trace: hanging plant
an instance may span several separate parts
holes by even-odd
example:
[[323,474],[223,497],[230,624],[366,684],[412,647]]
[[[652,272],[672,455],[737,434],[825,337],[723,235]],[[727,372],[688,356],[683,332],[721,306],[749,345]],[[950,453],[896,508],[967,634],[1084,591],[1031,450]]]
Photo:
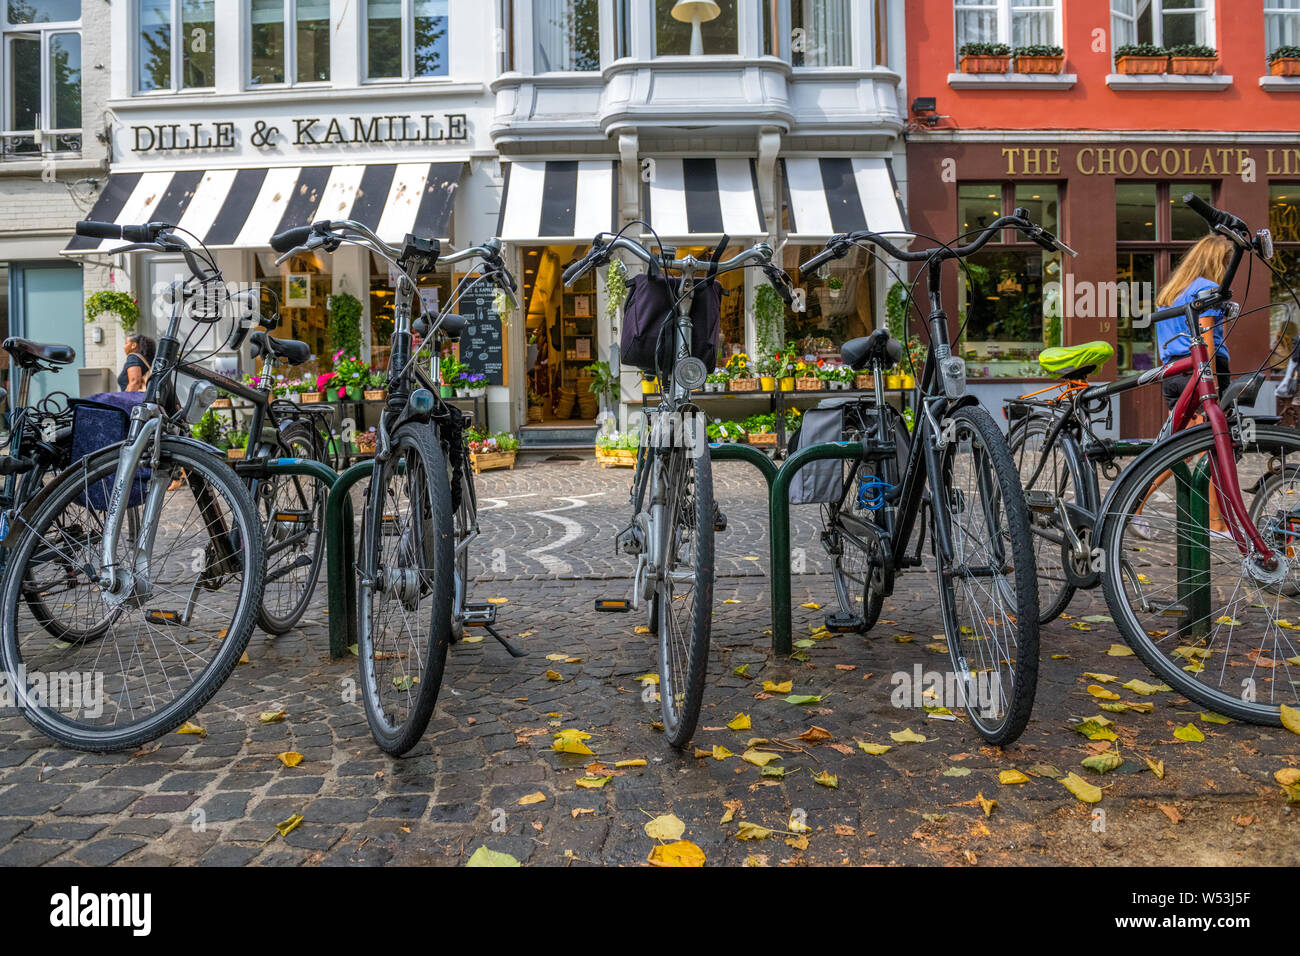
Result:
[[607,269],[606,282],[608,296],[607,305],[607,319],[611,322],[616,320],[620,309],[627,296],[628,291],[626,266],[619,260],[613,259]]
[[337,351],[349,355],[359,355],[361,351],[361,328],[362,304],[356,297],[345,291],[328,296],[326,303],[329,312],[328,331],[332,347]]
[[127,293],[114,291],[98,291],[89,296],[85,305],[86,322],[93,322],[104,312],[116,315],[122,329],[127,332],[133,332],[139,320],[139,309],[137,300]]
[[753,312],[756,332],[757,350],[760,355],[770,355],[778,350],[783,340],[783,330],[779,327],[784,315],[784,306],[777,291],[772,285],[765,283],[756,287]]
[[514,309],[514,300],[512,296],[507,293],[505,289],[497,288],[494,294],[492,307],[494,312],[498,315],[503,322],[508,320]]

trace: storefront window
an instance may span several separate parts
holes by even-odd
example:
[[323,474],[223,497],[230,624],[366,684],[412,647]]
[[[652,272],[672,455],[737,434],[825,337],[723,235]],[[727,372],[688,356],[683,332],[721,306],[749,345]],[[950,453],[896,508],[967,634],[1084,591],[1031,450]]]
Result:
[[793,66],[814,67],[852,66],[852,14],[849,0],[791,0],[791,56]]
[[[299,83],[329,81],[329,0],[250,0],[250,85],[283,84],[290,75]],[[291,39],[286,33],[285,22],[294,24]]]
[[333,277],[328,271],[328,257],[322,259],[314,255],[299,255],[280,266],[275,266],[275,253],[260,252],[255,255],[255,279],[278,295],[281,323],[271,334],[305,342],[310,346],[316,359],[293,373],[303,375],[328,370],[331,366],[329,359],[333,352],[330,346],[327,301],[332,292]]
[[1300,307],[1292,293],[1291,288],[1300,289],[1300,183],[1278,184],[1270,184],[1270,207],[1269,226],[1275,241],[1274,273],[1271,280],[1270,341],[1278,344],[1271,363],[1289,355],[1300,332]]
[[[713,20],[700,20],[700,30],[704,55],[733,55],[738,53],[737,10],[737,0],[716,0],[721,12]],[[691,53],[693,27],[691,22],[683,22],[673,18],[672,11],[678,0],[655,0],[656,54],[662,56],[683,56]]]
[[366,74],[369,79],[394,79],[447,76],[449,71],[449,0],[365,0]]
[[[141,92],[212,87],[215,82],[215,61],[214,0],[136,0],[138,40],[137,51],[137,83]],[[173,57],[172,52],[175,48],[181,51],[179,59]]]
[[[1199,45],[1213,45],[1211,23],[1213,12],[1213,0],[1111,0],[1113,47],[1131,44],[1151,44],[1168,47],[1192,44]],[[1293,0],[1276,5],[1288,6]],[[1268,0],[1271,6],[1278,0]]]
[[820,250],[820,246],[786,246],[783,257],[783,267],[798,289],[802,290],[803,310],[788,311],[785,320],[786,342],[800,347],[802,354],[837,353],[845,341],[870,333],[877,326],[874,317],[874,270],[867,254],[861,249],[854,249],[842,259],[815,273],[800,276],[797,265]]
[[1156,237],[1156,185],[1152,183],[1116,183],[1117,241],[1154,241]]
[[81,18],[81,0],[41,0],[35,3],[31,0],[10,0],[6,19],[8,24],[30,24],[75,21]]
[[1120,252],[1117,258],[1116,280],[1119,285],[1116,298],[1117,362],[1121,370],[1144,371],[1154,367],[1157,362],[1151,327],[1134,328],[1132,318],[1147,314],[1154,306],[1154,291],[1156,287],[1156,253]]
[[0,127],[25,135],[5,137],[0,155],[22,158],[43,152],[76,151],[81,146],[81,35],[66,28],[76,26],[80,15],[80,2],[47,3],[36,9],[28,4],[10,3],[3,28],[5,111]]
[[1265,0],[1266,52],[1272,52],[1283,46],[1300,45],[1300,0]]
[[[394,310],[396,301],[397,280],[391,266],[385,261],[372,254],[369,289],[370,311],[370,365],[375,369],[387,371],[391,349],[391,338],[395,324]],[[452,292],[452,276],[449,268],[420,278],[420,294],[422,307],[430,311],[445,308]]]
[[600,68],[598,0],[533,0],[534,72],[540,73],[558,71],[594,71]]
[[1056,45],[1059,41],[1059,18],[1057,14],[1059,0],[955,0],[956,34],[956,46],[958,50],[967,43],[1004,43],[1016,47],[1031,45]]
[[1058,187],[1053,184],[1028,183],[1014,186],[1013,207],[1027,209],[1031,221],[1054,233],[1059,233],[1059,214]]

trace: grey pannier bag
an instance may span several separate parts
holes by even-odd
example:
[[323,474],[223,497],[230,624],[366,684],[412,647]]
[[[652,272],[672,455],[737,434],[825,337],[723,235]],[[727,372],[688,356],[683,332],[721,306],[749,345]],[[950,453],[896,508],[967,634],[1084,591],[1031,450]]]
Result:
[[[857,398],[836,398],[823,400],[804,414],[800,427],[791,439],[789,449],[790,455],[799,449],[820,443],[844,440],[844,407],[860,402]],[[843,490],[843,465],[841,460],[833,459],[809,463],[793,476],[790,486],[790,503],[797,504],[831,503],[838,500]]]

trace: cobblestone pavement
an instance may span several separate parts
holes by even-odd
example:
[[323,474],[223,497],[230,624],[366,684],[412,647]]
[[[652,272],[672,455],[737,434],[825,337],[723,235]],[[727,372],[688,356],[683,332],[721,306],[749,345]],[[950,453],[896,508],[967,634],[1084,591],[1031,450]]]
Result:
[[[710,755],[678,754],[651,725],[658,712],[636,679],[655,669],[654,647],[636,614],[596,614],[593,599],[624,595],[629,560],[612,554],[612,536],[624,519],[629,474],[582,461],[537,463],[480,477],[483,528],[474,597],[499,599],[502,629],[530,653],[515,661],[490,639],[454,647],[437,711],[424,741],[405,760],[388,759],[372,744],[360,702],[348,702],[356,660],[329,661],[322,589],[302,628],[276,640],[255,632],[246,663],[196,719],[207,736],[172,734],[134,754],[88,755],[53,747],[16,715],[0,716],[0,864],[458,864],[483,845],[531,864],[642,864],[654,844],[643,828],[652,817],[672,812],[712,864],[779,863],[1229,863],[1300,863],[1299,819],[1272,778],[1278,768],[1300,765],[1296,738],[1282,730],[1202,722],[1197,708],[1167,692],[1155,695],[1153,713],[1113,715],[1123,766],[1101,778],[1079,765],[1091,752],[1069,721],[1099,713],[1083,671],[1146,678],[1136,658],[1106,656],[1119,636],[1112,625],[1069,626],[1106,609],[1098,593],[1077,598],[1072,621],[1055,623],[1044,633],[1042,673],[1034,719],[1018,744],[1002,752],[984,745],[965,720],[946,722],[891,705],[891,674],[947,668],[947,656],[926,648],[940,628],[928,575],[906,577],[871,636],[840,634],[818,640],[803,663],[770,654],[765,508],[761,479],[742,462],[716,465],[717,496],[732,525],[719,539],[716,617],[707,693],[695,745]],[[833,603],[832,583],[816,543],[817,508],[797,508],[793,541],[806,563],[794,582],[795,603]],[[785,777],[766,777],[739,756],[752,736],[775,740]],[[1046,765],[1087,776],[1105,790],[1100,805],[1082,804],[1047,773]],[[594,758],[559,754],[550,745],[561,727],[588,731]],[[821,695],[812,706],[794,706],[761,685],[789,680],[796,694]],[[824,611],[795,606],[796,630],[807,634]],[[740,821],[777,831],[764,840],[738,840]],[[999,770],[1038,770],[1021,785],[1000,785]],[[1172,730],[1195,722],[1207,740],[1183,744]],[[926,736],[924,744],[894,744],[889,734],[907,728]],[[882,757],[863,753],[856,742],[892,744]],[[304,822],[283,837],[274,826],[298,813]],[[597,790],[575,785],[585,775],[611,778]],[[287,710],[284,722],[262,724],[259,712]],[[725,725],[744,712],[752,728],[734,732]],[[820,741],[797,739],[815,725],[831,735]],[[303,753],[302,764],[286,768],[277,753]],[[833,790],[812,780],[823,771],[838,777]],[[1164,763],[1162,779],[1147,769],[1144,757]],[[646,766],[614,769],[620,760],[646,760]],[[979,797],[998,801],[986,817]],[[715,746],[737,755],[714,760]]]

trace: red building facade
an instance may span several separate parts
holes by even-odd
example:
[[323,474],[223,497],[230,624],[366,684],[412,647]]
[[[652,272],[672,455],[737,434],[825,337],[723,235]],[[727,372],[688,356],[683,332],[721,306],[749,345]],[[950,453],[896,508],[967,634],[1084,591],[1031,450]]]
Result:
[[[1279,243],[1278,270],[1300,276],[1300,76],[1284,75],[1292,65],[1270,54],[1300,42],[1300,10],[1269,0],[920,0],[908,4],[908,169],[911,228],[947,240],[1020,205],[1081,253],[1065,261],[1009,234],[973,259],[968,282],[951,276],[945,297],[967,322],[962,344],[972,382],[1010,386],[1036,374],[1036,354],[1044,345],[1106,340],[1116,346],[1116,359],[1098,379],[1157,364],[1150,330],[1134,325],[1186,249],[1206,231],[1200,220],[1182,207],[1181,195],[1192,191],[1240,216],[1255,228],[1271,226]],[[1257,268],[1247,288],[1244,271],[1236,289],[1245,313],[1228,340],[1234,373],[1254,370],[1281,339],[1287,349],[1300,315],[1282,283]],[[1154,434],[1165,410],[1153,389],[1124,394],[1119,426],[1127,435]],[[1124,47],[1141,43],[1160,51],[1137,61]],[[995,48],[967,44],[1004,44],[1015,51],[1004,60]]]

